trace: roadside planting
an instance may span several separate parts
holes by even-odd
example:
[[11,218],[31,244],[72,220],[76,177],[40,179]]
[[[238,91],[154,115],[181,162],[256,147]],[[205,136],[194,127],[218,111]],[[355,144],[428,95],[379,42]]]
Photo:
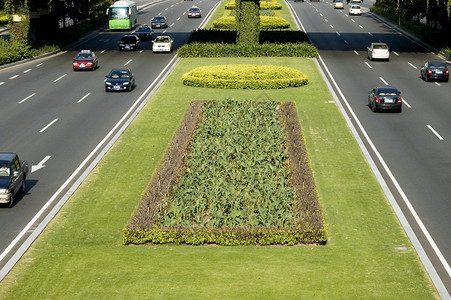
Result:
[[[327,236],[316,191],[303,141],[295,108],[288,102],[282,104],[271,101],[260,102],[228,99],[221,101],[204,101],[197,121],[196,129],[190,139],[190,143],[183,156],[172,160],[173,168],[160,168],[160,172],[155,176],[132,219],[124,230],[124,243],[169,243],[239,245],[258,245],[311,243],[325,244]],[[183,123],[176,135],[178,141],[187,127]],[[173,157],[175,143],[174,139],[166,155]],[[161,177],[170,184],[163,183],[165,190],[157,191],[161,185]],[[168,161],[164,157],[163,166]],[[158,177],[158,186],[154,183]]]

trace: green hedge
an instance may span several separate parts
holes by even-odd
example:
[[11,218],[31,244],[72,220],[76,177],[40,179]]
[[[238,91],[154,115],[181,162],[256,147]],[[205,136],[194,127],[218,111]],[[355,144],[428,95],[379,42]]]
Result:
[[196,68],[184,74],[182,77],[183,84],[190,86],[212,88],[235,89],[277,89],[302,86],[308,84],[308,77],[296,69],[287,67],[270,65],[244,65],[231,64],[229,65],[205,66]]
[[[198,42],[201,43],[236,43],[236,31],[225,30],[211,29],[199,29],[191,33],[188,43]],[[260,31],[259,38],[259,43],[297,43],[308,42],[308,36],[304,32],[297,30],[266,30],[264,31]]]
[[[260,30],[271,29],[281,29],[290,27],[290,23],[283,18],[282,17],[260,16]],[[226,17],[221,17],[215,20],[213,23],[214,28],[218,29],[229,30],[236,30],[236,22],[234,16],[224,16]]]
[[317,57],[317,49],[312,45],[306,42],[301,43],[267,43],[255,45],[208,43],[191,43],[183,46],[177,51],[178,57],[262,57],[260,56],[269,57],[306,57],[310,58]]
[[327,227],[319,231],[314,231],[308,228],[304,229],[298,228],[282,229],[258,228],[254,229],[239,229],[241,228],[227,229],[220,228],[212,229],[208,229],[204,228],[200,229],[172,228],[156,228],[148,230],[130,230],[126,228],[123,231],[123,244],[142,244],[146,243],[161,244],[171,243],[174,244],[188,244],[193,245],[212,244],[216,244],[224,246],[271,245],[286,245],[291,246],[299,244],[326,244],[327,240]]
[[33,57],[30,51],[30,46],[24,44],[19,42],[14,41],[10,41],[0,38],[0,65],[6,64],[25,59]]
[[[282,9],[282,5],[281,4],[274,1],[260,1],[260,3],[259,8],[262,10],[280,10]],[[231,1],[225,5],[225,9],[232,10],[236,9],[236,3],[235,1]]]

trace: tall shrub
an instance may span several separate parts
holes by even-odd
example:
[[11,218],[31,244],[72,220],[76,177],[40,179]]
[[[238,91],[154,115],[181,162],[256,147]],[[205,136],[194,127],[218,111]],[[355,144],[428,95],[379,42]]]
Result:
[[[9,16],[10,37],[11,41],[18,42],[27,46],[28,42],[28,38],[30,21],[29,15],[28,0],[20,1],[6,0],[4,4],[5,10]],[[21,21],[13,20],[13,14],[19,17]]]
[[237,0],[236,3],[237,10],[236,15],[237,41],[238,44],[249,44],[254,45],[259,43],[260,22],[259,7],[259,0]]

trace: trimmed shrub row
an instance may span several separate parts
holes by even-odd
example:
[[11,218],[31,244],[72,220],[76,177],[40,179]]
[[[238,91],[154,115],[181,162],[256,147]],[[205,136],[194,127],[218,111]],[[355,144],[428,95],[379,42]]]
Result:
[[10,41],[0,38],[0,65],[6,64],[25,59],[33,57],[30,50],[30,46],[14,41]]
[[263,56],[268,57],[308,57],[310,58],[317,57],[317,49],[312,45],[306,42],[301,43],[267,43],[255,45],[208,43],[190,43],[183,46],[179,49],[177,53],[179,57],[259,57]]
[[[236,43],[236,31],[225,30],[211,29],[201,29],[192,32],[190,36],[189,43],[197,42],[202,43]],[[260,43],[297,43],[308,42],[308,38],[306,34],[301,31],[285,30],[271,30],[269,31],[260,31]]]
[[187,73],[182,76],[183,84],[190,86],[212,88],[235,89],[277,89],[302,86],[308,84],[308,77],[296,69],[282,66],[262,65],[246,65],[228,65],[206,66],[196,68]]
[[[290,26],[289,22],[284,19],[285,18],[280,17],[264,16],[260,16],[260,29],[264,30],[271,29],[280,29],[289,28]],[[218,29],[229,30],[236,30],[236,21],[234,16],[224,16],[215,20],[213,23],[214,28]]]
[[[282,9],[282,5],[281,4],[274,1],[260,1],[260,5],[259,6],[261,10],[280,10]],[[231,1],[225,5],[225,9],[232,10],[236,9],[236,3],[235,1]]]

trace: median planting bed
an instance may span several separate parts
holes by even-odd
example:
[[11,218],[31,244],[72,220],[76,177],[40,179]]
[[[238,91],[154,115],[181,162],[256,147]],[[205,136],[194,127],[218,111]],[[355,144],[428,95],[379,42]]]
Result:
[[[277,103],[273,101],[238,101],[229,99],[222,101],[203,101],[201,114],[197,101],[190,106],[162,162],[159,172],[155,175],[136,212],[124,232],[124,242],[138,244],[148,242],[156,243],[241,245],[304,244],[325,244],[327,236],[316,191],[295,108],[291,102]],[[191,141],[185,152],[186,141]],[[190,139],[189,134],[196,128]]]

